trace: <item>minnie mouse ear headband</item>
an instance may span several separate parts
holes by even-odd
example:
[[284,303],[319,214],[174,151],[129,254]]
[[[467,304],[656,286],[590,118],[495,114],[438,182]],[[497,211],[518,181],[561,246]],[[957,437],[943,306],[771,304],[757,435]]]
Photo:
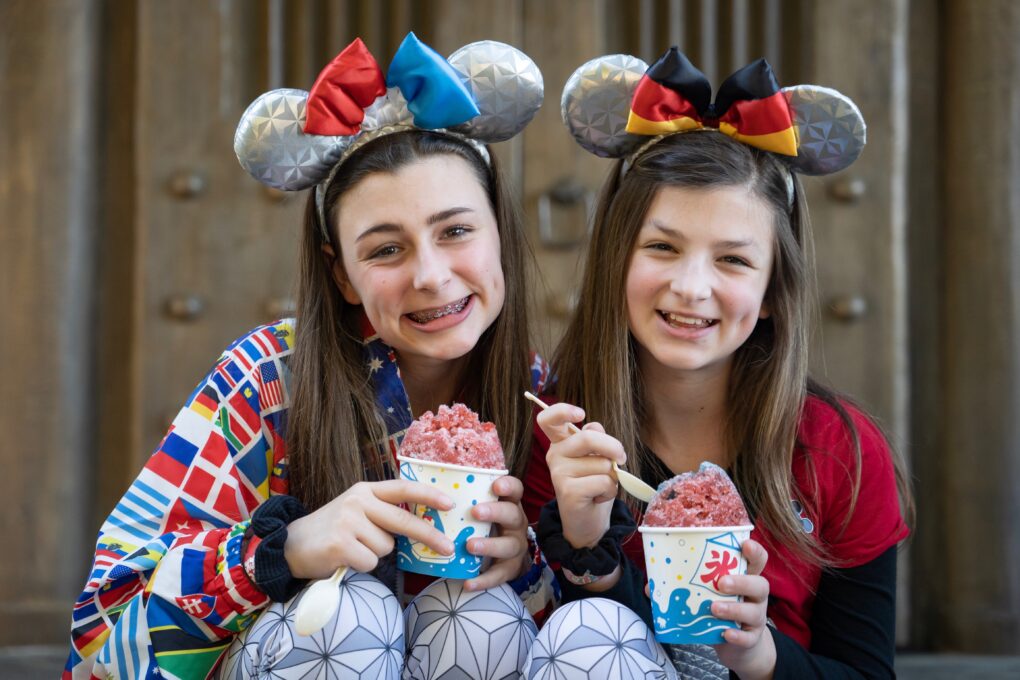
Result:
[[508,44],[484,40],[461,47],[446,60],[410,32],[398,49],[385,76],[360,38],[353,41],[319,74],[310,92],[296,89],[275,89],[260,96],[244,111],[235,133],[234,150],[242,167],[263,184],[286,191],[299,191],[316,185],[316,202],[322,236],[329,241],[323,206],[325,193],[338,168],[357,148],[380,136],[413,129],[432,130],[460,139],[475,148],[486,162],[491,162],[484,144],[506,140],[518,134],[531,120],[543,101],[543,78],[538,68],[528,56]]
[[762,58],[738,70],[722,83],[712,103],[710,82],[675,46],[649,68],[641,59],[626,55],[610,55],[594,59],[579,67],[568,80],[562,95],[561,110],[564,123],[581,146],[598,157],[633,158],[666,135],[707,128],[715,129],[741,142],[777,154],[791,170],[808,175],[825,175],[844,169],[856,160],[866,143],[866,127],[859,109],[849,98],[835,90],[815,85],[802,85],[780,88],[769,63]]

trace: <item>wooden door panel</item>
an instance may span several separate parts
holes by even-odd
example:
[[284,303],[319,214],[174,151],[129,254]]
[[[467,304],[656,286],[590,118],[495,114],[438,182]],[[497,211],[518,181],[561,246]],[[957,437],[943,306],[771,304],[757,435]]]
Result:
[[7,555],[0,563],[0,645],[22,645],[66,639],[70,609],[79,585],[86,576],[91,530],[85,523],[92,494],[95,435],[94,355],[98,335],[96,317],[97,194],[100,182],[96,175],[98,69],[96,47],[99,12],[94,2],[52,2],[47,6],[28,0],[0,4],[0,96],[5,103],[0,140],[0,289],[4,302],[0,348],[5,363],[0,388],[0,495],[5,501],[0,524]]
[[141,371],[136,393],[141,403],[139,464],[145,459],[196,382],[208,371],[221,348],[251,327],[286,312],[293,290],[296,255],[303,210],[303,195],[284,196],[267,191],[240,168],[232,149],[233,133],[240,115],[253,97],[242,45],[253,41],[252,51],[265,50],[265,35],[246,35],[235,5],[203,2],[163,3],[142,3],[139,15],[137,158],[137,222],[140,233],[136,276],[139,304],[137,346]]

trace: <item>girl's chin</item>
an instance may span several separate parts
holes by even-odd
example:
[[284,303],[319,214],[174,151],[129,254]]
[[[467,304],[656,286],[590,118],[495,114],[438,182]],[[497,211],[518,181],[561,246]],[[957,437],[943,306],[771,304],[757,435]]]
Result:
[[464,359],[468,356],[477,345],[478,337],[472,339],[468,338],[462,339],[447,339],[442,342],[437,341],[424,343],[420,342],[406,345],[403,350],[394,345],[398,357],[405,356],[436,362],[453,362]]

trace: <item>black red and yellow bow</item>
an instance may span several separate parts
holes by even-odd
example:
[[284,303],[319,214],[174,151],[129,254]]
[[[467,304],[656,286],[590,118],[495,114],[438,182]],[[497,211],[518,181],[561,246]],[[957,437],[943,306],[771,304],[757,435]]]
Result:
[[711,98],[711,86],[706,77],[674,46],[648,69],[640,80],[631,102],[626,132],[641,135],[658,135],[711,127],[737,140],[764,150],[788,156],[797,156],[798,139],[790,106],[767,61],[759,59],[733,73],[720,86],[714,102]]

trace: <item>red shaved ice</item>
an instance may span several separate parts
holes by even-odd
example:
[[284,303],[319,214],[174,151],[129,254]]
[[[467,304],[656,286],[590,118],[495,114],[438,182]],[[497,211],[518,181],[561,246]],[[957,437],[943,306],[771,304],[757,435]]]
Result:
[[644,526],[667,527],[716,527],[749,525],[750,521],[742,500],[735,486],[723,469],[709,462],[703,462],[697,471],[684,473],[664,482],[658,487],[656,495],[648,505],[643,522]]
[[427,411],[411,424],[400,446],[399,455],[424,461],[490,469],[505,469],[505,460],[495,425],[490,422],[481,422],[477,414],[464,404],[456,403],[451,407],[444,405],[440,406],[437,413]]

